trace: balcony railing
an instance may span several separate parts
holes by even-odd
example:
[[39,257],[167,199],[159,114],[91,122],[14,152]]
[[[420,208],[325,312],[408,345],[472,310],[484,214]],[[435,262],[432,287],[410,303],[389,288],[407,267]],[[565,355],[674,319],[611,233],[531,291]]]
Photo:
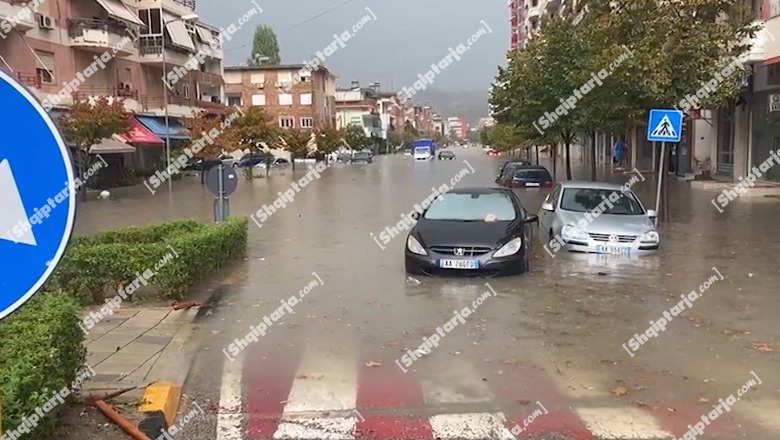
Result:
[[175,4],[176,3],[186,7],[189,9],[194,10],[196,9],[196,0],[173,0]]
[[[141,56],[148,55],[162,55],[162,36],[158,35],[154,36],[140,36],[138,41],[139,53]],[[176,51],[185,54],[190,54],[189,50],[182,48],[174,44],[170,38],[166,37],[165,44],[165,49],[167,50]]]
[[83,18],[81,19],[68,19],[68,32],[70,38],[74,38],[83,37],[86,30],[99,30],[118,35],[127,35],[127,26],[124,25],[114,20],[88,19]]
[[76,97],[83,96],[89,97],[90,96],[107,96],[121,98],[128,98],[138,100],[139,95],[138,90],[134,90],[127,88],[113,87],[97,85],[80,85],[78,91],[74,94]]

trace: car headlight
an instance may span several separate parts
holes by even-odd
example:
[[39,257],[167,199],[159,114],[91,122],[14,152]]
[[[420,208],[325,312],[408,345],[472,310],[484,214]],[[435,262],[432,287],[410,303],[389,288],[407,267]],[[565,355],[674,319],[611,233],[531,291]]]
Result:
[[575,240],[588,240],[588,234],[583,231],[579,227],[572,225],[567,225],[562,228],[562,233],[561,231],[562,238],[566,239]]
[[520,250],[522,246],[522,238],[518,237],[510,241],[504,245],[497,251],[493,255],[494,258],[504,257],[516,254]]
[[659,234],[655,231],[649,231],[642,236],[640,240],[642,242],[648,242],[655,243],[659,242]]
[[422,255],[427,255],[427,253],[421,245],[417,239],[410,235],[409,234],[407,241],[407,247],[409,251],[415,254]]

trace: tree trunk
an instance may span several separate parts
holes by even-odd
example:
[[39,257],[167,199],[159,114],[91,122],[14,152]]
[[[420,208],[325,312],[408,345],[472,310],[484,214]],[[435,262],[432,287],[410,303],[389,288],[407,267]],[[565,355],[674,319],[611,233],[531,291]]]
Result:
[[539,149],[538,145],[535,145],[534,148],[535,149],[536,165],[539,165]]
[[291,160],[291,170],[293,174],[295,171],[295,156],[291,151],[291,156],[290,154]]
[[591,148],[590,147],[591,155],[591,164],[590,162],[591,180],[593,181],[597,181],[597,173],[596,158],[597,154],[596,137],[596,132],[591,130],[590,134]]
[[557,180],[557,143],[556,145],[552,145],[550,146],[551,152],[550,156],[552,160],[553,177]]
[[567,180],[572,180],[571,166],[570,155],[570,141],[566,139],[565,144],[565,164]]
[[[669,195],[668,190],[669,184],[668,180],[669,176],[668,171],[668,162],[663,170],[662,191],[662,201],[661,199],[663,217],[662,218],[663,222],[667,222],[671,221],[671,216],[669,202]],[[667,151],[665,154],[667,157],[660,159],[663,161],[667,161],[669,156],[671,152],[667,145]],[[661,173],[659,173],[659,178],[661,178]]]
[[[78,178],[82,179],[86,168],[85,163],[88,157],[89,152],[79,149],[77,164],[78,172]],[[80,198],[82,202],[87,202],[87,189],[86,182],[82,181],[78,191],[80,194]]]

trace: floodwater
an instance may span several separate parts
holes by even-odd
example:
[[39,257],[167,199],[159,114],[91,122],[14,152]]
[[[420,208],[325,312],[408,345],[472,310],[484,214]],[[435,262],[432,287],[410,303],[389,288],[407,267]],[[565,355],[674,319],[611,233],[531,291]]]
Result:
[[[270,216],[261,229],[250,220],[247,258],[212,279],[215,306],[199,323],[198,356],[185,392],[194,398],[219,402],[225,379],[223,348],[245,335],[278,307],[281,299],[297,293],[314,279],[323,281],[258,342],[245,349],[241,399],[242,427],[245,438],[269,438],[262,421],[284,412],[291,384],[313,356],[327,372],[329,366],[376,370],[374,381],[395,384],[386,389],[378,386],[369,394],[395,396],[403,386],[395,361],[452,318],[454,311],[469,306],[489,287],[496,291],[427,355],[415,362],[406,376],[440,390],[451,384],[459,398],[432,399],[424,384],[424,401],[398,405],[397,414],[413,415],[464,412],[493,412],[539,400],[551,413],[579,408],[630,408],[651,414],[667,432],[680,436],[718,403],[756,376],[762,380],[705,430],[704,438],[775,439],[780,429],[779,344],[780,268],[777,264],[779,202],[752,199],[732,201],[721,214],[710,202],[718,194],[693,190],[685,182],[670,182],[672,222],[659,228],[663,244],[658,254],[637,258],[605,257],[559,253],[554,259],[537,243],[530,273],[519,277],[463,280],[410,278],[404,273],[403,250],[406,234],[394,238],[384,250],[370,237],[393,225],[437,188],[468,168],[458,187],[492,185],[497,169],[504,159],[486,157],[481,151],[456,149],[456,161],[415,162],[406,156],[378,157],[369,165],[333,165],[296,195],[294,202]],[[113,200],[91,200],[78,208],[76,233],[182,218],[212,219],[212,197],[195,177],[175,182],[172,195],[163,190],[153,195],[143,187],[114,190]],[[267,179],[242,180],[230,199],[231,215],[252,215],[306,172],[278,172]],[[695,289],[701,296],[636,351],[624,347],[636,333],[641,333]],[[186,438],[214,439],[219,417],[215,411]],[[654,178],[649,174],[634,188],[646,206],[654,206]],[[540,190],[516,190],[530,212],[537,212],[546,193]],[[337,401],[344,384],[323,373],[322,393]],[[630,176],[611,173],[603,178],[624,183]],[[317,411],[310,398],[301,408]],[[575,178],[588,174],[575,164]],[[706,290],[699,287],[719,273],[717,277]],[[604,432],[621,430],[602,426]]]

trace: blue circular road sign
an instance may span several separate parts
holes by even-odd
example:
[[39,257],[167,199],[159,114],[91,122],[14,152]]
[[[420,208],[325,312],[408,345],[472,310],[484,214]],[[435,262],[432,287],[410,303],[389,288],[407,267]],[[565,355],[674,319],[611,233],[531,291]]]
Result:
[[52,273],[62,256],[71,234],[75,218],[75,184],[70,154],[53,122],[35,97],[26,88],[0,70],[0,101],[2,105],[0,120],[0,210],[0,320],[25,303],[39,289]]

